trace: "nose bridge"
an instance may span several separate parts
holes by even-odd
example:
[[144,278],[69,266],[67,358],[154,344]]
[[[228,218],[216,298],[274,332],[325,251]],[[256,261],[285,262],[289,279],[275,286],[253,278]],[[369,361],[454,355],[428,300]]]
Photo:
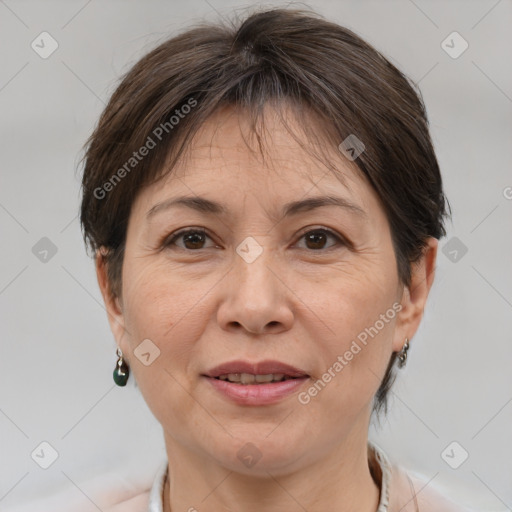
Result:
[[[234,262],[235,267],[234,271],[239,290],[246,295],[248,299],[258,300],[260,298],[268,301],[275,292],[274,288],[276,284],[274,275],[271,270],[274,259],[270,247],[264,247],[251,237],[249,237],[237,247]],[[259,289],[261,293],[256,293]]]
[[276,289],[275,277],[271,269],[275,264],[275,259],[269,246],[265,247],[251,237],[247,237],[236,249],[234,276],[236,280],[236,289],[238,294],[243,297],[248,308],[252,305],[256,308],[271,307],[276,299],[276,295],[281,291]]
[[287,300],[286,288],[275,275],[278,263],[272,250],[259,244],[255,239],[248,237],[237,247],[233,263],[233,268],[228,277],[230,281],[227,289],[227,295],[219,310],[219,321],[224,328],[235,325],[241,325],[248,331],[260,333],[269,329],[276,330],[281,330],[289,328],[293,319],[293,315]]

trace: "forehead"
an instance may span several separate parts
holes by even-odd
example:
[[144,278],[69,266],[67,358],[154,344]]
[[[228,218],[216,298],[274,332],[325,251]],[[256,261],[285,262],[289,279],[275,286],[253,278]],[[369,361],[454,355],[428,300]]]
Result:
[[[251,195],[260,203],[288,202],[292,199],[323,193],[342,195],[351,199],[363,209],[368,208],[373,191],[353,162],[346,160],[334,144],[321,136],[320,126],[315,130],[315,118],[299,119],[292,110],[284,110],[279,113],[269,107],[265,109],[261,124],[253,131],[250,121],[242,111],[227,107],[214,113],[200,128],[187,146],[184,154],[171,171],[166,173],[161,180],[143,191],[140,198],[146,205],[164,199],[170,195],[193,195],[201,196],[214,194],[218,199],[229,202],[236,201],[237,192],[243,192],[246,201]],[[308,134],[301,121],[317,134],[314,143],[308,138]]]

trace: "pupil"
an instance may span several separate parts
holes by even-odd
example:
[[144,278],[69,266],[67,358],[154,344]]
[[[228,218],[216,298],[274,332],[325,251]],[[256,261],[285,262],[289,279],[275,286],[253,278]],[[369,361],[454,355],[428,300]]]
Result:
[[317,232],[315,233],[310,234],[307,236],[307,240],[313,242],[314,247],[312,248],[322,248],[325,242],[325,233]]
[[[203,239],[203,234],[196,232],[185,235],[185,245],[189,248],[198,248],[197,245],[198,243],[199,245],[203,242],[202,237]],[[189,244],[192,244],[193,247],[190,247]]]

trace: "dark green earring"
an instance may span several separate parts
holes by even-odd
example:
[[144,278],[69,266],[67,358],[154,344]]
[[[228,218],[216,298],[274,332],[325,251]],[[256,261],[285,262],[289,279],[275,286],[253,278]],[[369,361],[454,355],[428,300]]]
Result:
[[118,347],[117,351],[118,359],[115,368],[113,372],[113,378],[115,383],[119,386],[125,386],[127,382],[129,375],[129,368],[127,364],[123,359],[121,350]]

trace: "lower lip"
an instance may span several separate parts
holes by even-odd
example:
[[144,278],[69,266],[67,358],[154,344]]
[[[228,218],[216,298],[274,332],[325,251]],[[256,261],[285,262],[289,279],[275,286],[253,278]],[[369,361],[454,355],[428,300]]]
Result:
[[215,389],[234,401],[240,405],[266,405],[275,403],[296,392],[310,377],[296,378],[279,382],[262,384],[240,384],[209,377],[206,377]]

